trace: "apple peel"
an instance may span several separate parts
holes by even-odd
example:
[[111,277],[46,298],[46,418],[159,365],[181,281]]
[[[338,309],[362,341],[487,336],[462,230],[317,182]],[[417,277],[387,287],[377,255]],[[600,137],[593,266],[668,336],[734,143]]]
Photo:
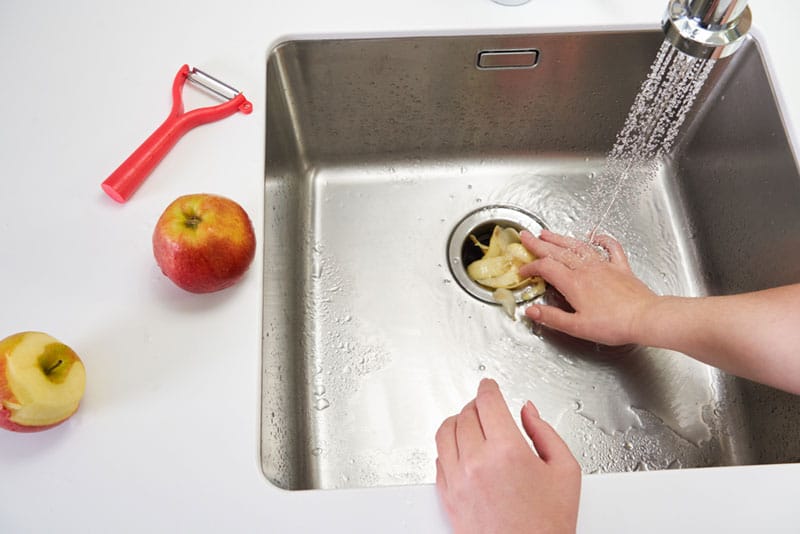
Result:
[[521,266],[536,260],[535,256],[522,245],[518,232],[514,228],[495,225],[488,245],[483,244],[471,233],[469,237],[473,242],[484,253],[483,257],[470,263],[467,268],[467,274],[474,281],[483,286],[493,290],[493,297],[511,318],[515,318],[516,299],[512,291],[522,289],[520,296],[524,301],[532,300],[545,292],[546,284],[540,276],[522,278],[519,272]]

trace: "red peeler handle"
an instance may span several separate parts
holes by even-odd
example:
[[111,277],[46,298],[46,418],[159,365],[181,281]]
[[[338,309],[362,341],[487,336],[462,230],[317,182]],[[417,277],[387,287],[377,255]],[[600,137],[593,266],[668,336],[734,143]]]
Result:
[[247,114],[252,113],[252,105],[241,92],[225,103],[214,106],[201,108],[185,113],[182,98],[182,89],[190,73],[190,67],[184,64],[175,76],[172,87],[172,108],[166,120],[102,183],[102,189],[113,199],[121,203],[127,201],[135,191],[182,136],[194,127],[227,117],[238,111]]

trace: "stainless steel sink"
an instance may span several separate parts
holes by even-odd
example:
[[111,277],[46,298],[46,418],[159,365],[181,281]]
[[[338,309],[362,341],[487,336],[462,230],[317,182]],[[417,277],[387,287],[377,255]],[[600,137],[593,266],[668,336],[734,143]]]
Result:
[[[472,397],[481,376],[497,378],[515,414],[525,399],[532,399],[569,444],[586,473],[681,468],[800,461],[800,403],[796,397],[729,376],[680,354],[640,347],[601,347],[508,319],[499,308],[472,297],[455,282],[447,245],[453,229],[476,209],[489,205],[518,206],[555,231],[566,231],[587,214],[587,192],[663,39],[659,31],[631,31],[518,35],[289,41],[274,48],[267,63],[265,239],[261,458],[264,474],[275,485],[288,489],[359,487],[433,482],[434,478],[434,433],[441,421]],[[800,281],[800,178],[757,43],[750,38],[738,53],[717,63],[672,155],[659,163],[658,177],[641,202],[630,205],[629,224],[635,239],[625,242],[635,271],[658,292],[688,295],[726,294]]]

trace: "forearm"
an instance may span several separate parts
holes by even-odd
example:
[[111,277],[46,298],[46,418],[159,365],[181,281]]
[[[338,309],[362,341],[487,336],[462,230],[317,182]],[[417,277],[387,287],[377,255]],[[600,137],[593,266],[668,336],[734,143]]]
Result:
[[635,341],[641,344],[679,351],[730,373],[795,393],[800,394],[800,284],[732,296],[694,298],[660,297],[642,316],[635,330]]

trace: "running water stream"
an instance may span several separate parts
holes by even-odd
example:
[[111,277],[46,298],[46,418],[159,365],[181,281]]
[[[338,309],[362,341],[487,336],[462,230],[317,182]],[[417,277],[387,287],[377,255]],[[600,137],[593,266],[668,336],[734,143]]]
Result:
[[650,70],[637,95],[602,169],[593,181],[589,194],[592,208],[590,213],[592,225],[588,234],[590,243],[603,225],[612,220],[614,224],[623,226],[613,233],[625,233],[624,215],[614,211],[617,206],[634,204],[648,188],[656,175],[660,160],[670,152],[679,131],[715,63],[713,59],[699,59],[680,52],[669,43],[664,41]]

